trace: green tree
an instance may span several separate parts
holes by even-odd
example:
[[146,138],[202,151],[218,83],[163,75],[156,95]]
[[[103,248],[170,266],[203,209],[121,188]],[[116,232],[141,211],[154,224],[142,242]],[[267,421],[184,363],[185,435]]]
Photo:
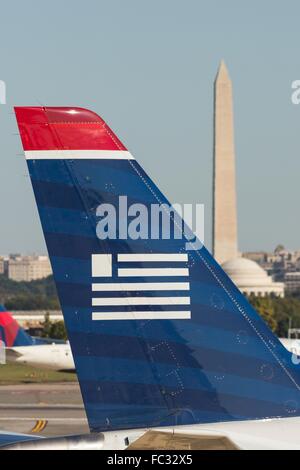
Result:
[[42,337],[49,338],[51,334],[51,328],[52,324],[50,320],[50,315],[48,312],[45,314],[45,318],[43,324],[42,323],[43,328],[42,333]]
[[17,282],[10,279],[3,275],[0,275],[0,296],[1,302],[5,304],[10,310],[56,310],[60,309],[60,306],[56,291],[56,290],[52,275],[47,278],[29,282]]
[[294,328],[300,328],[300,299],[293,295],[289,295],[284,298],[278,298],[274,299],[273,303],[274,307],[275,317],[277,321],[277,328],[276,332],[279,337],[286,337],[288,333],[289,323]]
[[66,330],[65,326],[64,321],[59,321],[52,323],[51,332],[51,337],[57,339],[66,340],[68,339]]
[[67,334],[65,326],[64,321],[61,321],[51,322],[49,313],[48,312],[45,316],[45,321],[44,319],[43,326],[42,337],[63,340],[67,340]]
[[273,302],[274,299],[270,297],[257,297],[253,295],[252,294],[249,298],[250,303],[251,303],[254,308],[260,315],[263,319],[269,326],[272,331],[275,332],[277,328],[277,324]]

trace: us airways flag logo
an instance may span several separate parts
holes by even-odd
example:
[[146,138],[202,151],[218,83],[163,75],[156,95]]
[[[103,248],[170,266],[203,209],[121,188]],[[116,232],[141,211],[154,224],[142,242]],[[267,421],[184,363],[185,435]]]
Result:
[[191,319],[189,270],[187,266],[188,254],[176,253],[148,253],[146,254],[96,254],[92,255],[92,303],[93,311],[92,320],[138,320]]

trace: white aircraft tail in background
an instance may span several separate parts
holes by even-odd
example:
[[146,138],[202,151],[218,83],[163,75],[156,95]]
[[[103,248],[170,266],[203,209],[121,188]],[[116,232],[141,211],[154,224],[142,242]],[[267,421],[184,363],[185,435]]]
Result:
[[26,364],[38,367],[44,367],[59,370],[74,370],[75,368],[71,350],[69,343],[56,340],[51,340],[44,338],[32,337],[19,325],[10,312],[0,305],[0,340],[5,347],[5,358],[9,361]]

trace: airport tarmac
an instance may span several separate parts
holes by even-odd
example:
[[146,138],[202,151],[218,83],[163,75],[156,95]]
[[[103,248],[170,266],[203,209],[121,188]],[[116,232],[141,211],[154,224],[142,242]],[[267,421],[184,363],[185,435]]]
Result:
[[41,384],[26,384],[18,385],[0,386],[0,430],[18,432],[46,436],[54,436],[74,434],[81,434],[89,432],[88,426],[78,383]]

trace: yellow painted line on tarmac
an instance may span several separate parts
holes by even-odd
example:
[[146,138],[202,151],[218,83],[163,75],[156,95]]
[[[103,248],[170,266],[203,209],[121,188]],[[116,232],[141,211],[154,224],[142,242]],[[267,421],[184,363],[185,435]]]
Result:
[[43,431],[46,427],[48,423],[48,421],[46,420],[37,420],[36,424],[31,431],[31,433],[39,433]]

